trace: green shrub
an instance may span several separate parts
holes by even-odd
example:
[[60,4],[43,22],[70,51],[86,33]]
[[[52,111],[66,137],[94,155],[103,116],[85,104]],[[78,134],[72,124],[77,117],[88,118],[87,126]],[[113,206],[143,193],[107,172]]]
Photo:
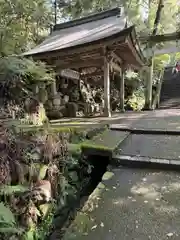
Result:
[[0,202],[0,234],[11,234],[15,233],[19,234],[23,231],[20,229],[18,229],[16,223],[15,218],[13,214],[9,208],[4,205],[4,203]]

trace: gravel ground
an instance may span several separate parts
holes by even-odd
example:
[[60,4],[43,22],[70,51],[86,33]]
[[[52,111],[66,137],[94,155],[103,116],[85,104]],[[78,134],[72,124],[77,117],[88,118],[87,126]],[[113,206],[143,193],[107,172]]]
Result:
[[68,230],[63,240],[117,240],[141,240],[152,239],[150,240],[180,239],[180,173],[167,171],[160,171],[141,169],[118,168],[106,173],[102,182],[95,191],[81,212],[79,212],[75,220]]

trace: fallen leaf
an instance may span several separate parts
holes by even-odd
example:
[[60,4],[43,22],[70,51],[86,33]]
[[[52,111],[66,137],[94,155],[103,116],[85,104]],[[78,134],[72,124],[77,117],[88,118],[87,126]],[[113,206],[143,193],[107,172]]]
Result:
[[100,225],[102,227],[104,227],[104,223],[102,221]]
[[167,236],[169,237],[171,237],[175,234],[171,233],[168,233]]
[[95,225],[90,229],[93,230],[97,228],[97,225]]
[[87,236],[89,234],[87,233],[83,233],[84,236]]

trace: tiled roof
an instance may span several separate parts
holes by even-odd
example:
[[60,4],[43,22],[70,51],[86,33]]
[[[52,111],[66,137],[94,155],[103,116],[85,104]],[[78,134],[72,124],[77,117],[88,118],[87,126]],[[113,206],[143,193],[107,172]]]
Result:
[[65,23],[59,24],[55,26],[53,31],[49,37],[43,42],[39,45],[33,49],[23,54],[26,55],[31,55],[48,52],[65,49],[70,47],[79,46],[84,44],[89,43],[102,39],[107,38],[121,32],[121,31],[125,29],[126,25],[126,18],[119,8],[115,8],[101,13],[100,13]]

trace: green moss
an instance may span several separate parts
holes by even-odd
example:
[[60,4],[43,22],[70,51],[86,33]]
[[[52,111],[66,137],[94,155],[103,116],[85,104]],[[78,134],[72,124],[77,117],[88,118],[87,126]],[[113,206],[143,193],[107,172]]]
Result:
[[65,124],[69,125],[73,125],[74,123],[74,125],[78,124],[82,124],[84,122],[80,121],[72,121],[74,122],[70,121],[55,121],[57,122],[53,121],[51,121],[49,122],[53,125],[58,124],[62,125],[60,124],[64,124],[65,126]]
[[102,133],[96,136],[90,140],[83,143],[82,143],[81,147],[83,148],[90,149],[94,149],[106,151],[111,151],[115,150],[122,141],[126,138],[129,133],[117,131],[113,131],[109,129],[105,129]]
[[78,129],[83,129],[79,126],[75,126],[69,127],[65,126],[63,127],[59,125],[60,126],[54,125],[56,126],[51,125],[52,130],[56,132],[74,132]]
[[110,148],[104,145],[96,145],[90,142],[88,143],[83,143],[81,144],[81,148],[92,148],[102,150],[111,150],[112,152],[113,148]]
[[[104,136],[108,130],[109,129],[105,129],[103,132],[93,137],[92,140],[89,140],[81,144],[81,147],[88,148],[95,148],[103,150],[107,150],[110,148],[108,147],[103,144],[104,143],[103,139],[104,141]],[[96,145],[97,140],[99,142],[97,143],[102,142],[102,144],[97,144]]]
[[81,144],[70,144],[72,143],[68,144],[68,149],[70,153],[80,153],[81,151]]
[[[38,131],[39,133],[45,131],[43,130],[47,130],[46,127],[42,126],[26,125],[20,125],[15,127],[15,130],[18,134],[18,132],[29,133],[29,132],[33,134],[37,133]],[[61,132],[68,133],[76,133],[77,131],[81,132],[80,131],[84,130],[84,128],[82,128],[79,126],[74,126],[70,127],[64,126],[65,127],[59,126],[55,125],[57,126],[50,126],[50,130],[55,133],[63,133]]]

